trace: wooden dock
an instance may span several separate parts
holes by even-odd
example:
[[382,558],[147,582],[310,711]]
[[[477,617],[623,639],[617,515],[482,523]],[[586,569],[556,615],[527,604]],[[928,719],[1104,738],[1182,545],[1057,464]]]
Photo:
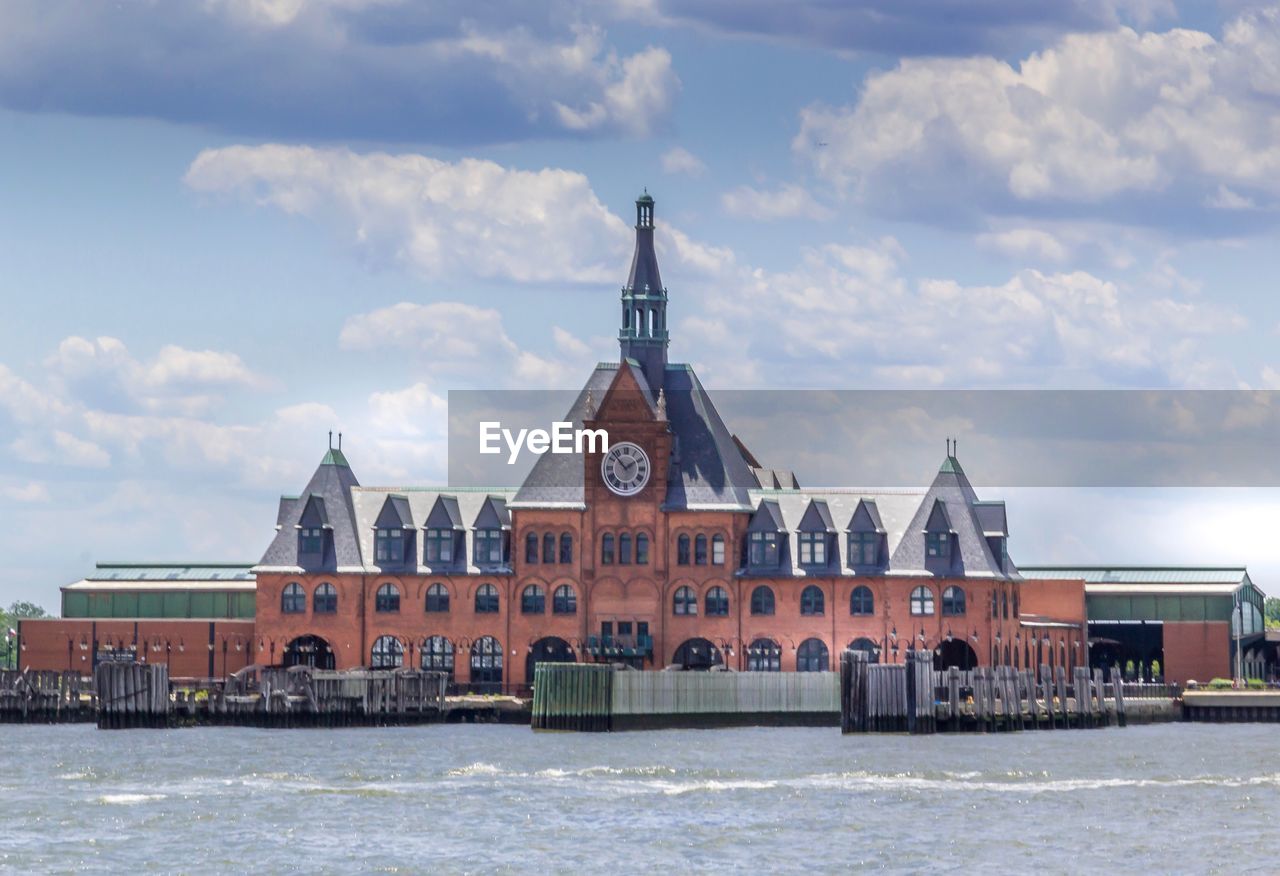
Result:
[[[1128,717],[1123,683],[1104,683],[1102,670],[1075,667],[1069,683],[1065,668],[1042,665],[1038,672],[1010,667],[983,667],[964,672],[954,667],[944,671],[934,671],[932,651],[908,651],[905,664],[870,664],[864,651],[847,651],[842,655],[840,681],[841,727],[844,733],[877,732],[904,732],[921,734],[968,731],[985,732],[1125,726]],[[1143,708],[1140,713],[1146,721],[1159,714],[1156,710]],[[1121,678],[1117,670],[1112,677]]]
[[0,723],[67,723],[93,720],[95,712],[91,688],[86,685],[78,672],[66,671],[0,670]]

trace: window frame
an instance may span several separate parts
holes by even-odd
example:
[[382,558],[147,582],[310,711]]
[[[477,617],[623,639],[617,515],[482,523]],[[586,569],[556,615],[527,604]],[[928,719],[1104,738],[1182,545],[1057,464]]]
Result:
[[698,613],[698,601],[697,594],[693,587],[686,585],[682,585],[673,592],[673,614],[677,616],[684,616],[695,617]]
[[761,617],[774,616],[776,612],[776,595],[770,586],[762,584],[753,588],[750,599],[750,614],[754,617]]
[[427,589],[424,602],[424,612],[429,613],[450,613],[450,599],[451,595],[447,586],[440,582],[433,582]]
[[301,584],[295,581],[287,584],[281,591],[280,609],[282,614],[306,614],[306,594]]
[[561,616],[576,615],[577,609],[576,589],[571,585],[563,584],[556,587],[552,596],[552,614]]
[[821,587],[811,584],[803,589],[800,598],[800,614],[804,617],[820,617],[825,615],[825,594]]
[[926,585],[919,585],[911,591],[909,598],[909,609],[911,617],[933,617],[936,613],[936,598],[931,588]]
[[497,587],[490,583],[485,583],[476,588],[473,600],[473,613],[478,614],[496,614],[500,612],[500,594]]
[[330,582],[325,581],[318,584],[312,592],[312,614],[336,614],[338,598],[337,588]]
[[521,615],[540,615],[546,613],[546,593],[545,588],[538,584],[528,584],[521,591]]
[[870,617],[875,615],[875,595],[871,588],[865,585],[858,585],[850,592],[850,615],[856,617]]
[[426,563],[451,563],[455,562],[456,534],[454,529],[430,528],[425,531],[424,555]]
[[957,585],[949,585],[943,589],[941,601],[942,617],[960,617],[966,615],[967,605],[967,595],[963,589]]
[[728,591],[720,585],[715,585],[709,589],[704,596],[704,617],[728,617],[730,613],[730,600]]
[[399,587],[392,582],[383,582],[377,589],[375,593],[375,613],[384,614],[400,613],[401,597]]

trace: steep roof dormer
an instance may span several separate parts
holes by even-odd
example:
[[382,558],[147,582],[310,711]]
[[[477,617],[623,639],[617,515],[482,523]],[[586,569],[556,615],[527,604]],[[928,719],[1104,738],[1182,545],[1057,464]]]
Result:
[[[363,568],[351,490],[360,485],[342,451],[340,433],[335,447],[330,433],[330,446],[299,498],[282,500],[277,521],[277,533],[256,568],[266,570],[275,569],[332,571]],[[314,535],[302,534],[304,530],[320,529],[323,533],[321,549],[315,550]]]

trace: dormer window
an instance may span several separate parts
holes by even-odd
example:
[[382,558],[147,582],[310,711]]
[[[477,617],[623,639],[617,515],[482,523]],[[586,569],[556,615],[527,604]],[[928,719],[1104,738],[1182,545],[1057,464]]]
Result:
[[950,556],[951,533],[947,532],[928,532],[925,534],[926,540],[926,554],[929,559],[944,559]]
[[504,532],[499,529],[476,529],[474,536],[474,560],[476,564],[500,564],[504,562]]
[[827,566],[827,533],[815,532],[800,532],[799,537],[799,561],[802,566]]
[[433,529],[426,530],[425,539],[426,560],[427,564],[444,563],[452,563],[454,559],[454,547],[456,535],[453,529]]
[[299,534],[299,554],[316,555],[321,553],[323,549],[323,529],[319,527],[309,527],[300,529]]
[[404,544],[403,531],[398,528],[381,528],[376,530],[375,541],[375,557],[377,563],[402,563],[404,556]]
[[749,534],[749,565],[757,567],[777,567],[779,560],[779,534],[775,532],[755,532]]
[[850,532],[849,537],[849,565],[855,567],[878,566],[878,551],[880,539],[880,534],[876,532]]

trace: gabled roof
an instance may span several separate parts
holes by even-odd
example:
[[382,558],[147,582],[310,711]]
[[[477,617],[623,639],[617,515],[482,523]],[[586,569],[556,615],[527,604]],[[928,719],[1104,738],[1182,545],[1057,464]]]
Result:
[[318,526],[326,528],[331,527],[327,510],[323,496],[313,495],[308,495],[305,500],[302,511],[298,518],[297,525],[302,526]]
[[835,533],[836,529],[828,506],[825,500],[819,499],[811,499],[809,505],[801,519],[798,528],[800,532],[818,532]]
[[324,457],[298,500],[287,509],[283,501],[278,517],[279,529],[256,568],[299,568],[297,529],[306,514],[323,514],[323,524],[332,534],[332,553],[326,552],[322,569],[333,571],[345,568],[361,567],[362,563],[351,491],[359,483],[341,451],[332,448]]
[[506,506],[505,498],[495,495],[487,496],[478,513],[473,525],[473,529],[510,529],[511,523],[510,513]]
[[424,528],[431,529],[448,529],[461,530],[466,528],[459,507],[457,496],[441,494],[437,497],[425,522]]
[[934,500],[933,506],[926,521],[923,531],[937,533],[943,532],[950,533],[955,532],[947,510],[945,500],[939,498]]
[[770,499],[762,499],[747,528],[748,533],[764,532],[769,533],[784,532],[787,527],[778,502]]
[[884,533],[885,529],[881,518],[876,500],[868,498],[861,498],[857,505],[847,527],[847,531],[872,532]]
[[1007,561],[1007,569],[1002,569],[998,560],[992,554],[979,519],[980,501],[957,459],[950,454],[943,463],[896,548],[891,548],[889,568],[893,574],[935,575],[927,561],[925,541],[922,533],[937,523],[935,512],[946,516],[947,527],[955,536],[954,550],[948,561],[948,573],[974,577],[987,577],[1016,580],[1021,578],[1011,559]]
[[398,494],[389,494],[374,524],[376,528],[391,528],[414,529],[414,524],[412,514],[406,497]]

